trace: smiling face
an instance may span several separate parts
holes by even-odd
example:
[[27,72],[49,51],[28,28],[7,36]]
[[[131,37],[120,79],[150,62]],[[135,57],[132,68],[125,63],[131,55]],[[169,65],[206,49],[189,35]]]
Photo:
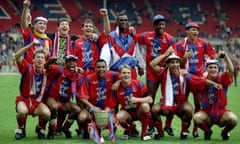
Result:
[[154,22],[153,27],[156,34],[157,35],[162,35],[164,33],[166,24],[165,21],[161,20],[157,20],[159,21]]
[[47,22],[45,21],[40,20],[38,21],[34,24],[34,28],[36,32],[37,31],[39,33],[45,33],[47,28]]
[[217,77],[219,70],[219,68],[217,64],[209,64],[208,66],[207,64],[207,69],[208,77],[211,79],[215,79]]
[[40,71],[44,68],[44,65],[46,61],[46,59],[45,61],[46,55],[43,49],[37,49],[34,54],[33,58],[33,62],[36,69]]
[[82,25],[82,28],[83,34],[85,37],[90,38],[92,36],[93,30],[93,23],[89,20],[87,18],[87,21],[86,19]]
[[186,33],[189,40],[193,42],[194,40],[195,42],[195,40],[198,36],[199,32],[199,29],[195,27],[190,27],[190,28],[186,30]]
[[120,32],[121,31],[124,31],[128,29],[129,25],[129,23],[127,15],[120,15],[119,17],[118,15],[117,23],[119,27]]
[[125,65],[123,65],[122,67],[121,65],[120,71],[120,75],[121,83],[126,86],[127,84],[128,86],[131,82],[131,68],[129,66]]
[[61,36],[66,37],[68,34],[70,30],[69,22],[67,21],[62,21],[60,22],[59,23],[58,28],[57,28],[60,35]]
[[97,73],[98,77],[103,78],[105,77],[105,74],[107,70],[107,66],[105,62],[106,61],[97,61],[95,70]]
[[167,66],[169,70],[172,75],[178,75],[180,71],[180,61],[177,59],[172,59],[167,62]]
[[77,65],[77,60],[73,59],[70,59],[66,60],[66,61],[65,65],[67,69],[73,72],[75,72]]

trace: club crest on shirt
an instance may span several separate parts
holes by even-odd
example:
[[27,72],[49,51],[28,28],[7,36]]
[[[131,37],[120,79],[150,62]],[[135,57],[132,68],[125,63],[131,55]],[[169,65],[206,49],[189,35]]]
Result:
[[83,55],[82,61],[86,63],[89,62],[91,62],[93,60],[92,53],[91,51],[87,51],[89,52],[85,51],[81,54]]

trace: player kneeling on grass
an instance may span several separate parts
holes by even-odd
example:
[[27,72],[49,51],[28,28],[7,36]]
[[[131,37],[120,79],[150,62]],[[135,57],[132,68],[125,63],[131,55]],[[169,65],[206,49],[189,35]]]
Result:
[[[155,122],[155,125],[158,131],[158,134],[155,134],[155,139],[161,139],[164,135],[162,127],[162,123],[161,119],[158,115],[163,115],[167,116],[175,114],[182,120],[182,129],[180,135],[180,139],[184,140],[187,139],[188,133],[189,133],[188,129],[190,125],[192,117],[193,107],[188,101],[186,94],[186,89],[187,85],[191,85],[191,89],[197,88],[199,89],[204,88],[203,86],[211,84],[215,87],[221,86],[214,82],[203,77],[198,77],[186,72],[186,70],[180,70],[180,58],[173,53],[173,49],[169,48],[165,53],[159,56],[152,60],[150,64],[153,70],[160,73],[161,90],[162,96],[159,103],[153,105],[152,110],[152,116]],[[166,58],[166,68],[160,67],[159,63]]]
[[137,120],[141,120],[142,126],[141,139],[145,141],[151,139],[151,137],[147,135],[146,129],[147,131],[148,124],[150,117],[150,105],[153,101],[151,96],[149,94],[147,88],[141,81],[137,80],[132,80],[131,77],[131,69],[132,68],[127,65],[122,65],[120,69],[120,84],[117,90],[113,92],[113,94],[110,98],[108,103],[107,104],[109,108],[114,109],[116,105],[120,104],[121,105],[121,109],[120,110],[116,115],[119,122],[124,129],[125,129],[124,134],[127,138],[133,134],[134,133],[138,133],[134,124],[133,126],[133,121]]
[[[24,59],[23,56],[28,49],[35,45],[39,45],[39,41],[35,40],[25,47],[20,49],[16,54],[15,56],[18,66],[19,70],[22,75],[20,86],[20,96],[16,96],[16,110],[17,114],[16,116],[18,125],[18,129],[15,130],[15,139],[19,140],[25,137],[25,133],[26,121],[27,115],[38,116],[46,121],[50,120],[50,117],[51,113],[47,106],[43,103],[43,96],[46,84],[46,79],[47,79],[44,67],[46,55],[45,51],[42,49],[38,49],[34,52],[33,59],[33,64],[31,64]],[[38,126],[42,128],[38,131],[38,138],[41,139],[45,137],[44,129],[41,122],[40,120]]]
[[214,123],[224,128],[221,133],[222,139],[225,140],[229,140],[229,133],[237,124],[237,116],[232,112],[226,108],[227,104],[227,97],[226,92],[228,87],[233,81],[232,77],[233,75],[234,69],[231,61],[226,53],[220,50],[219,55],[219,56],[223,58],[226,64],[227,71],[226,71],[221,74],[219,74],[219,62],[216,60],[208,60],[206,64],[207,70],[207,78],[212,80],[222,85],[223,89],[217,89],[211,86],[206,87],[202,92],[201,107],[201,111],[197,112],[194,116],[194,121],[204,132],[204,136],[205,140],[210,140],[211,138],[212,132],[211,127]]
[[[49,65],[45,67],[48,71],[48,76],[50,81],[51,81],[48,86],[48,93],[44,96],[48,97],[47,101],[48,105],[52,111],[52,113],[55,112],[55,118],[52,117],[52,120],[56,119],[56,116],[60,116],[60,117],[64,116],[57,122],[57,128],[55,127],[50,128],[50,133],[49,133],[47,138],[52,139],[54,135],[53,135],[56,129],[61,129],[64,133],[66,138],[72,138],[71,131],[69,130],[74,121],[75,120],[80,121],[79,116],[82,109],[74,102],[75,97],[79,96],[78,95],[78,90],[83,80],[83,76],[80,72],[81,68],[77,67],[77,60],[79,58],[75,56],[70,54],[65,57],[65,66],[62,67],[55,64]],[[52,59],[52,63],[56,63],[57,59],[53,57],[49,58]],[[68,117],[65,121],[63,121],[65,117],[68,113]]]
[[[84,129],[88,129],[88,124],[90,120],[91,120],[95,121],[94,116],[95,112],[101,112],[106,110],[107,99],[111,96],[111,87],[113,83],[117,80],[119,76],[117,72],[109,71],[107,70],[107,66],[106,62],[102,59],[98,59],[96,63],[95,72],[86,76],[81,86],[80,86],[78,99],[85,104],[85,109],[81,112],[80,117],[82,124],[83,126],[84,124]],[[101,133],[101,129],[97,128],[99,135],[102,136]],[[101,142],[104,142],[104,138],[102,137],[100,138]],[[86,134],[86,130],[84,130],[84,137]],[[107,116],[106,119],[108,118]],[[98,122],[97,125],[98,127]]]

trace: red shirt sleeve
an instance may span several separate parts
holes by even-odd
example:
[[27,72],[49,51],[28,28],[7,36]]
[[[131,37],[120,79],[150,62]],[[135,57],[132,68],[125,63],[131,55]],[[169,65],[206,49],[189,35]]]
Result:
[[199,90],[203,90],[206,86],[206,79],[205,77],[201,77],[193,74],[186,74],[185,77],[187,81],[190,86],[190,91]]
[[23,38],[24,42],[26,42],[27,41],[29,37],[32,33],[31,29],[29,27],[27,28],[26,29],[21,31]]
[[17,63],[18,68],[20,73],[23,74],[25,71],[26,73],[27,68],[29,64],[27,61],[28,60],[22,59],[22,63],[20,64],[21,63]]
[[108,98],[107,96],[106,103],[106,107],[112,109],[114,109],[117,105],[118,104],[117,97],[117,92],[113,91],[115,92],[112,92],[112,96],[111,94]]
[[216,50],[209,41],[208,44],[206,51],[207,55],[212,59],[214,59],[216,54]]
[[233,81],[232,75],[231,77],[228,73],[229,72],[225,72],[221,75],[222,77],[222,83],[223,87],[226,87],[230,85]]
[[78,94],[79,92],[78,98],[90,99],[89,98],[89,94],[90,96],[89,89],[89,79],[87,78],[86,77],[83,81],[83,82],[80,87],[79,90]]
[[105,33],[101,33],[99,36],[98,41],[101,48],[103,47],[103,45],[109,41],[109,35],[105,35]]

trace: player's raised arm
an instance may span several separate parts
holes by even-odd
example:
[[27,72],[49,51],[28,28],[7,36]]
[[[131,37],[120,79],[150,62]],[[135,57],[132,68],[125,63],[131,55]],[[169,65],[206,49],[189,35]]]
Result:
[[103,17],[103,21],[104,31],[107,36],[109,32],[110,34],[111,28],[110,23],[108,15],[108,10],[104,8],[101,8],[99,11],[100,13]]
[[21,26],[22,30],[24,30],[28,27],[31,22],[31,16],[29,6],[30,8],[31,2],[30,0],[25,0],[23,3],[23,9],[21,17]]
[[22,48],[16,52],[15,57],[17,62],[21,64],[22,60],[23,57],[22,57],[26,51],[30,48],[35,45],[39,45],[39,41],[37,40],[32,41],[29,45],[28,45]]

